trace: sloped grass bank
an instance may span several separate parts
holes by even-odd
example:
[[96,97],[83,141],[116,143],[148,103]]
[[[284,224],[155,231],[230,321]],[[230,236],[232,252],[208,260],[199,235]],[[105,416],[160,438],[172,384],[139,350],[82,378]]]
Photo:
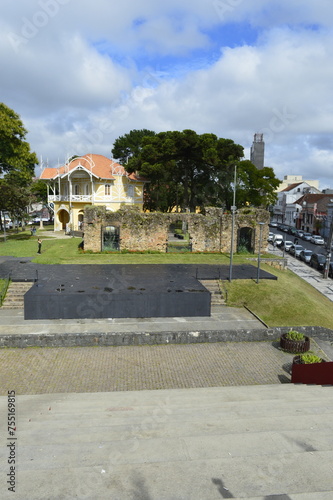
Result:
[[333,329],[333,303],[314,288],[289,270],[280,271],[267,265],[262,265],[263,269],[277,276],[279,280],[260,280],[259,285],[253,280],[235,280],[231,282],[223,281],[223,287],[227,292],[227,304],[230,306],[241,306],[245,305],[258,316],[268,325],[272,327],[277,326],[320,326]]

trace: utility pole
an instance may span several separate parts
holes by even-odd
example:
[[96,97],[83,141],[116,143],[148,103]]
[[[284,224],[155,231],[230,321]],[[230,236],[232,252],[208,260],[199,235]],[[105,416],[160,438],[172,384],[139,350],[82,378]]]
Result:
[[324,269],[323,278],[326,279],[328,278],[329,268],[331,260],[331,253],[333,238],[333,216],[332,218],[330,228],[329,236],[327,242],[327,246],[326,250],[327,252],[326,256],[326,260]]
[[235,216],[235,213],[237,208],[235,204],[236,204],[236,192],[237,172],[237,167],[235,164],[234,177],[233,198],[233,204],[231,208],[232,214],[232,220],[231,241],[230,259],[229,276],[229,280],[231,283],[232,279],[232,273],[233,257],[234,237]]

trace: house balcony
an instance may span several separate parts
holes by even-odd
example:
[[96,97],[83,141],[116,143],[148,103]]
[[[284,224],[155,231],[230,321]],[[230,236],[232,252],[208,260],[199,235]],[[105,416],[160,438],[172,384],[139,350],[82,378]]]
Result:
[[48,198],[48,202],[79,202],[88,203],[93,201],[93,196],[91,195],[74,195],[70,196],[66,195],[49,195]]

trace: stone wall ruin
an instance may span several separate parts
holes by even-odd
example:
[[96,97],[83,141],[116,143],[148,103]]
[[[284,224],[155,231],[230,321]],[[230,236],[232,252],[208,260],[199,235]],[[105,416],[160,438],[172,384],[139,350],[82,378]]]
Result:
[[[232,214],[223,212],[220,208],[207,208],[205,215],[194,213],[174,213],[142,212],[134,207],[124,207],[115,212],[107,211],[105,206],[86,206],[84,220],[84,246],[86,251],[99,252],[103,251],[103,228],[110,227],[116,228],[117,234],[119,234],[119,250],[136,251],[157,251],[163,253],[167,252],[170,229],[171,224],[181,221],[187,224],[187,230],[189,234],[192,252],[214,252],[229,253],[231,248]],[[234,234],[234,251],[236,251],[242,243],[241,239],[243,234],[247,235],[253,253],[257,253],[259,248],[259,222],[263,222],[261,247],[263,252],[267,248],[268,224],[270,219],[269,212],[263,209],[245,208],[237,211],[235,215]]]

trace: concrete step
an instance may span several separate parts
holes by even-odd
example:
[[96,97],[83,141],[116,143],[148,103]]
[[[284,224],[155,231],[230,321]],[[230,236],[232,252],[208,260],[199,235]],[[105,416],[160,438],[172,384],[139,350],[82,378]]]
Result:
[[6,296],[2,306],[3,309],[20,309],[24,308],[24,296],[27,291],[33,286],[33,282],[11,282],[7,290]]
[[[211,500],[219,498],[266,499],[325,500],[333,498],[332,477],[333,445],[333,387],[282,384],[276,385],[129,392],[17,396],[17,435],[19,450],[19,477],[15,499],[45,499],[71,498],[132,500],[136,499],[163,500]],[[0,397],[0,414],[5,414],[8,402],[6,397]],[[0,435],[7,436],[7,422],[3,418],[0,422]],[[2,450],[5,455],[7,442],[2,441]]]
[[222,293],[219,280],[199,280],[202,285],[211,293],[211,305],[223,305],[225,304],[225,300]]

